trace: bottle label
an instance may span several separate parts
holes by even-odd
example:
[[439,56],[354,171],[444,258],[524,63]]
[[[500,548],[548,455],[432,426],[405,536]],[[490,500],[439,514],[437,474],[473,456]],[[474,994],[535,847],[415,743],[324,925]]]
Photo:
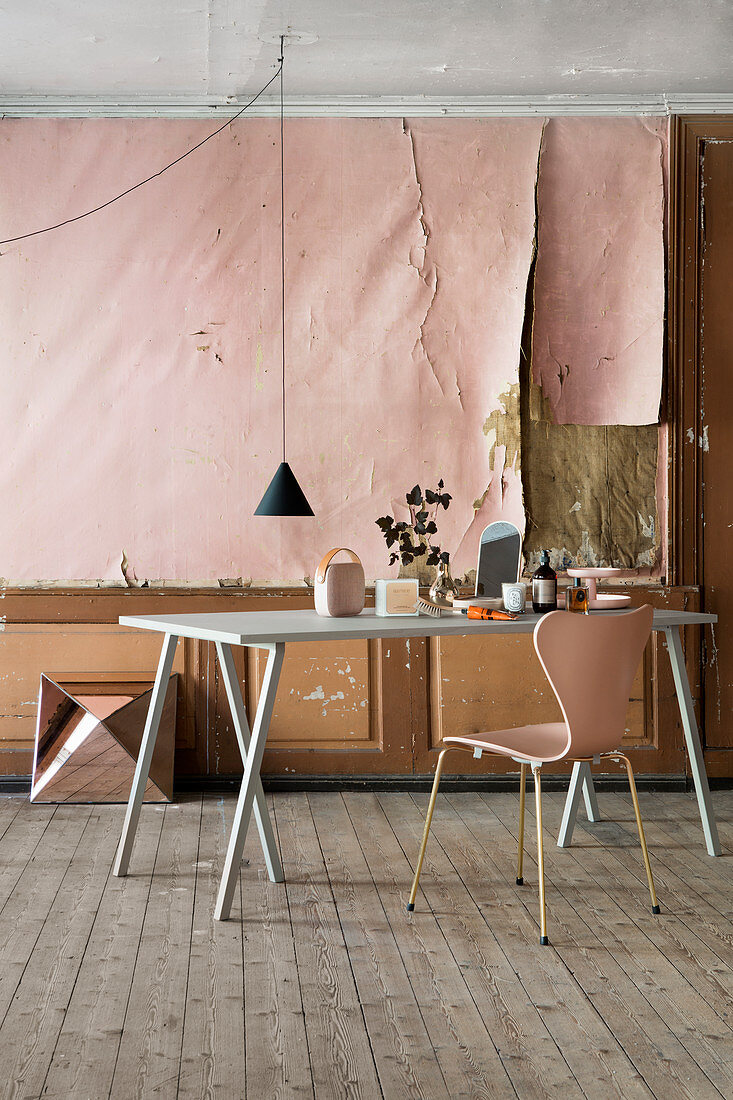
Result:
[[533,579],[533,583],[532,596],[533,602],[539,605],[556,605],[556,581],[553,579],[539,578],[541,579]]
[[416,609],[417,587],[413,579],[408,581],[388,581],[386,588],[386,611],[388,615],[397,615],[414,614]]

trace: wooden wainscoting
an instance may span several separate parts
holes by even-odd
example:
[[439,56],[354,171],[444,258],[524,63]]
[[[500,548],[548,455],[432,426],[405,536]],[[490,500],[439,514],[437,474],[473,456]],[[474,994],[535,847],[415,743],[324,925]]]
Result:
[[[528,637],[511,638],[409,639],[288,646],[264,766],[267,775],[426,775],[433,769],[440,736],[550,719],[558,713]],[[238,590],[144,589],[6,590],[3,601],[5,621],[0,637],[3,655],[0,677],[0,775],[28,775],[31,769],[39,675],[43,672],[77,692],[146,690],[154,678],[161,636],[117,626],[120,614],[280,609],[312,606],[312,594],[306,589]],[[176,776],[232,776],[242,771],[213,644],[185,639],[180,641],[173,669],[180,673],[176,758]],[[641,774],[684,774],[686,762],[668,658],[661,637],[655,636],[647,651],[629,709],[627,741]],[[699,598],[696,588],[634,588],[634,603],[650,602],[659,607],[697,609]],[[254,708],[264,667],[260,653],[237,649],[235,655],[248,708]],[[515,769],[499,760],[475,762],[467,754],[456,757],[455,771],[468,774]],[[699,694],[699,632],[695,629],[686,640],[693,695]],[[721,774],[717,754],[710,755],[710,774]]]
[[[3,602],[5,621],[0,635],[3,657],[0,678],[0,775],[27,775],[31,772],[39,676],[43,672],[73,691],[88,693],[147,689],[154,678],[161,642],[161,635],[119,627],[116,619],[123,614],[280,609],[313,606],[309,590],[268,590],[114,589],[6,589]],[[405,642],[358,641],[328,646],[301,644],[288,647],[264,767],[272,774],[396,774],[413,772],[413,742],[410,671]],[[231,776],[242,770],[213,644],[181,638],[173,667],[180,673],[176,746],[177,776]],[[264,665],[260,653],[234,650],[248,708],[255,708]]]
[[[560,709],[541,669],[530,636],[427,639],[427,738],[415,760],[416,773],[431,771],[443,735],[470,735],[486,730],[561,719]],[[662,635],[653,634],[634,682],[627,718],[627,729],[623,744],[633,751],[634,767],[642,774],[683,774],[686,770],[686,759],[669,658]],[[657,607],[692,610],[697,607],[697,593],[658,588],[651,590],[633,589],[633,604],[651,602]],[[487,771],[506,772],[508,766],[499,758],[484,757],[479,763],[467,754],[456,754],[451,768],[449,757],[446,763],[447,773],[458,770],[463,774],[481,774]],[[699,662],[692,660],[689,671],[693,692],[699,687]],[[698,650],[691,638],[688,652],[694,657]],[[546,769],[567,772],[566,764]]]

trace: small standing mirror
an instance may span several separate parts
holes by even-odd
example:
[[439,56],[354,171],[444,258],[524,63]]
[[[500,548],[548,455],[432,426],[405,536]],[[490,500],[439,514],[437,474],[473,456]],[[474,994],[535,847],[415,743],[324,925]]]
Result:
[[476,581],[476,596],[487,598],[502,597],[502,582],[518,582],[520,573],[522,541],[520,532],[514,524],[504,521],[497,521],[488,525],[482,533],[480,541]]

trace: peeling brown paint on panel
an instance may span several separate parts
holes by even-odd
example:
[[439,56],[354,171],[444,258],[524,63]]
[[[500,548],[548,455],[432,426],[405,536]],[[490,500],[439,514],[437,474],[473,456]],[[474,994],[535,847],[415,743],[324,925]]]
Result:
[[[487,714],[491,715],[492,726],[503,727],[559,721],[562,717],[557,701],[543,673],[528,635],[513,637],[475,637],[470,640],[470,660],[467,659],[466,639],[442,638],[430,639],[431,681],[434,685],[431,719],[431,748],[437,749],[443,736],[476,736],[486,729]],[[645,729],[644,690],[641,668],[637,673],[632,694],[633,701],[627,713],[627,731],[624,743],[643,742]],[[463,772],[463,759],[450,763],[450,755],[447,762],[449,771]],[[481,762],[485,769],[487,757]]]

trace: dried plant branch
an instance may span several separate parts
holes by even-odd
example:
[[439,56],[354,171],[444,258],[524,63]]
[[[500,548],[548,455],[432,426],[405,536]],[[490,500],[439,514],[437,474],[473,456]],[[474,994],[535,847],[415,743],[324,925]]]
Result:
[[[400,560],[403,565],[409,565],[415,558],[427,555],[426,564],[432,567],[440,562],[449,563],[449,553],[430,540],[437,532],[437,515],[440,508],[447,509],[452,498],[450,494],[444,491],[444,481],[440,479],[436,490],[426,489],[424,495],[419,485],[415,485],[405,496],[410,518],[409,522],[397,521],[391,516],[380,517],[376,521],[390,550],[389,566]],[[397,549],[391,550],[396,545]]]

